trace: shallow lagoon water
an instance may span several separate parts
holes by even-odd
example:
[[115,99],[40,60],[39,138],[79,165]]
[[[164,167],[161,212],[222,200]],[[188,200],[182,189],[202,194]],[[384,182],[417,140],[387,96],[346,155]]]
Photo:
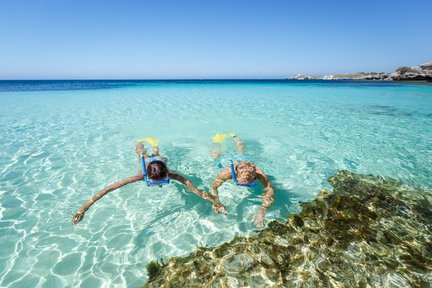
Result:
[[[252,218],[261,203],[261,187],[248,189],[227,183],[220,189],[220,198],[229,211],[228,217],[212,213],[210,204],[176,184],[158,188],[148,188],[142,183],[135,183],[110,193],[91,208],[81,223],[72,227],[70,220],[75,211],[95,193],[110,183],[137,173],[139,165],[134,149],[136,139],[149,135],[159,137],[161,152],[168,157],[170,168],[186,176],[201,189],[208,191],[212,180],[219,169],[208,153],[214,132],[237,132],[258,166],[269,175],[276,189],[276,201],[268,211],[267,220],[286,220],[286,214],[299,211],[299,201],[310,200],[323,188],[329,188],[325,179],[340,169],[391,177],[414,186],[432,187],[431,166],[432,160],[432,86],[385,82],[279,81],[102,81],[82,82],[55,81],[51,82],[0,82],[0,170],[0,286],[21,287],[110,287],[121,286],[136,287],[143,284],[147,278],[145,266],[151,260],[186,255],[199,246],[214,246],[230,240],[236,235],[255,234]],[[227,149],[233,149],[231,143],[226,143]]]

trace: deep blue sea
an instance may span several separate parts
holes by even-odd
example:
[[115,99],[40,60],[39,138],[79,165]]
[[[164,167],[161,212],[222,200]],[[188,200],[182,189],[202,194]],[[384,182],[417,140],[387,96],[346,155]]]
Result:
[[[162,188],[149,188],[140,181],[110,193],[93,206],[78,225],[72,227],[70,220],[76,210],[102,188],[118,180],[137,174],[140,168],[135,149],[135,139],[151,136],[159,138],[161,154],[167,157],[169,167],[188,178],[203,191],[209,191],[213,179],[221,169],[210,156],[211,138],[217,132],[234,132],[242,139],[251,158],[269,176],[276,191],[275,202],[268,210],[265,220],[284,220],[287,214],[299,211],[299,202],[312,199],[321,189],[330,188],[325,179],[340,169],[390,177],[414,186],[432,187],[432,85],[424,83],[355,81],[219,80],[137,81],[89,81],[0,81],[0,287],[140,287],[147,279],[145,265],[152,260],[190,254],[198,246],[214,246],[230,240],[237,235],[249,235],[257,232],[252,220],[261,203],[262,186],[251,188],[239,187],[228,181],[220,189],[220,199],[230,213],[226,216],[213,213],[210,203],[189,192],[181,185],[174,182]],[[228,152],[234,152],[234,144],[228,138],[222,146]]]

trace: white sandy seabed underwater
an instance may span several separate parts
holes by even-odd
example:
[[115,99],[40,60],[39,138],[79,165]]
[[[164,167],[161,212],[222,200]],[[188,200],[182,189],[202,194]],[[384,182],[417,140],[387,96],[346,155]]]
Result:
[[[149,188],[141,182],[131,184],[109,194],[93,206],[77,226],[72,226],[70,220],[77,209],[94,194],[112,182],[136,174],[140,167],[135,151],[135,139],[153,135],[159,139],[161,153],[168,157],[169,167],[184,175],[202,190],[208,192],[212,181],[219,170],[210,156],[211,138],[215,132],[236,132],[243,141],[258,167],[268,174],[276,190],[275,202],[268,211],[265,219],[285,221],[286,215],[299,211],[299,202],[312,199],[320,189],[330,187],[325,180],[340,168],[360,173],[388,176],[410,185],[432,187],[432,86],[394,83],[363,82],[281,81],[160,82],[156,81],[89,89],[76,89],[77,83],[69,83],[60,90],[25,91],[5,88],[0,93],[0,287],[138,287],[146,282],[146,263],[156,259],[187,255],[198,246],[214,246],[231,240],[234,236],[256,234],[252,218],[261,204],[261,186],[254,188],[236,187],[231,181],[220,187],[220,199],[230,213],[224,216],[213,213],[209,202],[203,200],[176,183],[160,188]],[[227,140],[224,147],[229,151],[235,147]]]

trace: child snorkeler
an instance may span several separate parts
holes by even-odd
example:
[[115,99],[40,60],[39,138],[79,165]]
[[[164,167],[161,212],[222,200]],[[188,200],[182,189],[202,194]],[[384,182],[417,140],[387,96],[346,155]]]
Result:
[[227,180],[232,179],[239,186],[251,187],[256,186],[255,182],[258,178],[264,188],[264,192],[262,196],[262,205],[254,217],[254,222],[258,228],[262,228],[265,222],[264,219],[267,208],[274,202],[274,190],[267,175],[253,163],[247,160],[243,152],[245,151],[245,147],[241,140],[234,133],[226,134],[217,133],[213,138],[213,144],[211,152],[212,156],[216,160],[220,158],[224,155],[220,144],[227,138],[232,138],[236,146],[238,152],[237,155],[230,157],[229,166],[218,174],[212,185],[212,194],[220,205],[216,205],[217,209],[213,209],[218,213],[222,213],[227,214],[226,208],[221,204],[219,203],[218,188]]
[[[212,195],[202,192],[198,189],[186,178],[174,171],[170,170],[167,166],[167,161],[165,157],[160,156],[157,140],[154,138],[148,137],[142,140],[139,140],[136,146],[136,151],[140,158],[142,166],[142,170],[138,174],[116,182],[106,187],[97,193],[78,210],[71,221],[74,226],[82,220],[87,210],[97,201],[108,193],[121,187],[137,181],[144,180],[148,186],[168,184],[172,180],[178,181],[187,187],[187,188],[200,197],[213,203],[213,209],[218,210],[220,204],[216,201]],[[153,155],[149,156],[146,149],[144,147],[143,142],[149,143],[153,148]]]

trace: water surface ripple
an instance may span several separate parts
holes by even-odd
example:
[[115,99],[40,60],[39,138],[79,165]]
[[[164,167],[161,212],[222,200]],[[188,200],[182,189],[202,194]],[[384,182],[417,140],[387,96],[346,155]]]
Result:
[[137,287],[147,280],[145,266],[150,260],[190,254],[197,246],[214,246],[230,240],[235,236],[254,233],[252,218],[261,203],[261,188],[247,189],[227,183],[220,190],[220,197],[230,213],[226,217],[212,213],[211,206],[178,184],[149,189],[141,183],[135,183],[111,193],[89,210],[81,223],[73,227],[69,221],[75,211],[95,193],[110,183],[137,173],[139,166],[134,150],[134,139],[149,135],[159,137],[161,152],[168,157],[170,168],[182,173],[203,190],[208,191],[212,180],[219,169],[209,156],[210,140],[214,132],[238,132],[258,166],[270,176],[276,189],[276,201],[267,214],[267,220],[283,220],[287,214],[299,211],[298,202],[311,199],[323,188],[329,188],[325,179],[340,169],[369,174],[388,176],[414,186],[431,187],[432,139],[432,86],[401,83],[300,81],[152,81],[108,82],[17,83],[8,81],[0,84],[0,225],[0,287]]

